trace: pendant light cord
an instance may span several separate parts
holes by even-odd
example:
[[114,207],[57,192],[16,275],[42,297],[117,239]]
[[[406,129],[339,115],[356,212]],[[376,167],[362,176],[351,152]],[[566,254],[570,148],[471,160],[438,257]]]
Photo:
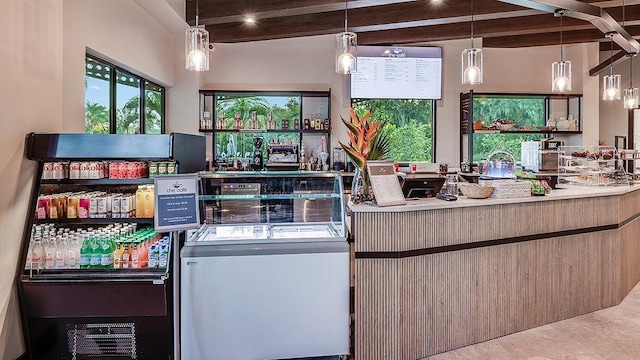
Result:
[[347,21],[347,8],[348,8],[347,4],[348,0],[345,0],[345,22],[344,20],[345,31],[344,31],[345,33],[348,32]]
[[561,10],[560,15],[561,28],[560,35],[560,61],[563,62],[563,24],[564,10]]
[[198,27],[199,13],[199,4],[198,0],[196,0],[196,12],[195,21],[195,25],[196,29]]
[[615,35],[611,34],[610,37],[610,72],[610,76],[613,77],[613,36]]
[[474,46],[474,11],[473,0],[471,0],[471,47],[473,50]]

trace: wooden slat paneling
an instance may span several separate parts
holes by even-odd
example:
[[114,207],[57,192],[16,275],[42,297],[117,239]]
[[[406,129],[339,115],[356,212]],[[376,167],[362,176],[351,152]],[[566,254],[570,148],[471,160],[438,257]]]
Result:
[[[356,251],[395,251],[510,237],[522,234],[540,233],[620,223],[628,219],[634,219],[619,228],[505,244],[407,257],[382,259],[355,258],[355,359],[419,359],[435,354],[594,311],[618,304],[640,279],[640,218],[633,218],[640,210],[640,190],[620,196],[521,204],[398,213],[353,213]],[[475,224],[471,218],[474,211],[478,220]],[[542,225],[531,219],[544,219]],[[515,223],[515,219],[530,219]]]

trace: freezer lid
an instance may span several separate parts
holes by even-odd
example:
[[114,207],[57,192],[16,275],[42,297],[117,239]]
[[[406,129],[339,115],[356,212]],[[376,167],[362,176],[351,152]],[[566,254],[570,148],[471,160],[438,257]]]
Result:
[[345,237],[341,241],[319,242],[272,243],[258,244],[203,244],[196,246],[186,246],[181,250],[181,259],[189,258],[208,257],[239,256],[266,255],[314,254],[323,253],[334,253],[349,252],[349,247]]

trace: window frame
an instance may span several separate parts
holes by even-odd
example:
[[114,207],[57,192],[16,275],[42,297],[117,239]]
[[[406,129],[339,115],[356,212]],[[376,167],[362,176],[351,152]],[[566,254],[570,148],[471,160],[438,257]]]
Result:
[[[117,134],[117,76],[119,72],[135,78],[140,82],[139,97],[139,132],[141,134],[146,134],[146,114],[145,110],[146,104],[146,90],[148,84],[160,90],[161,96],[161,115],[160,133],[163,134],[166,132],[166,88],[163,86],[149,79],[136,74],[131,71],[116,65],[109,61],[105,60],[101,57],[87,52],[85,55],[85,78],[87,77],[86,70],[87,58],[104,66],[109,68],[110,73],[109,82],[109,134]],[[86,94],[84,102],[86,109]],[[85,120],[85,128],[86,126],[86,118]]]
[[[438,99],[418,99],[424,101],[430,101],[432,110],[431,115],[432,126],[431,137],[432,141],[431,148],[431,162],[436,164],[437,136],[437,103]],[[416,100],[414,99],[383,99],[353,98],[350,97],[350,107],[353,107],[354,101],[357,100],[386,100],[390,101],[397,100]]]

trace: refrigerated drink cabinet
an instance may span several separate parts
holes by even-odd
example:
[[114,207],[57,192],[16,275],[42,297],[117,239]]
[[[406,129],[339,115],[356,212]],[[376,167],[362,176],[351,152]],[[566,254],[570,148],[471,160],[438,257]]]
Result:
[[342,182],[339,173],[288,172],[260,173],[200,173],[201,189],[200,198],[206,224],[189,236],[181,252],[181,359],[221,360],[284,359],[349,354],[349,252],[346,240]]
[[38,162],[37,178],[32,195],[21,252],[22,269],[17,278],[24,335],[29,359],[173,359],[173,275],[171,265],[171,244],[177,240],[166,234],[155,233],[153,229],[153,176],[159,174],[197,172],[205,168],[205,137],[182,134],[148,135],[32,134],[26,136],[27,157]]

